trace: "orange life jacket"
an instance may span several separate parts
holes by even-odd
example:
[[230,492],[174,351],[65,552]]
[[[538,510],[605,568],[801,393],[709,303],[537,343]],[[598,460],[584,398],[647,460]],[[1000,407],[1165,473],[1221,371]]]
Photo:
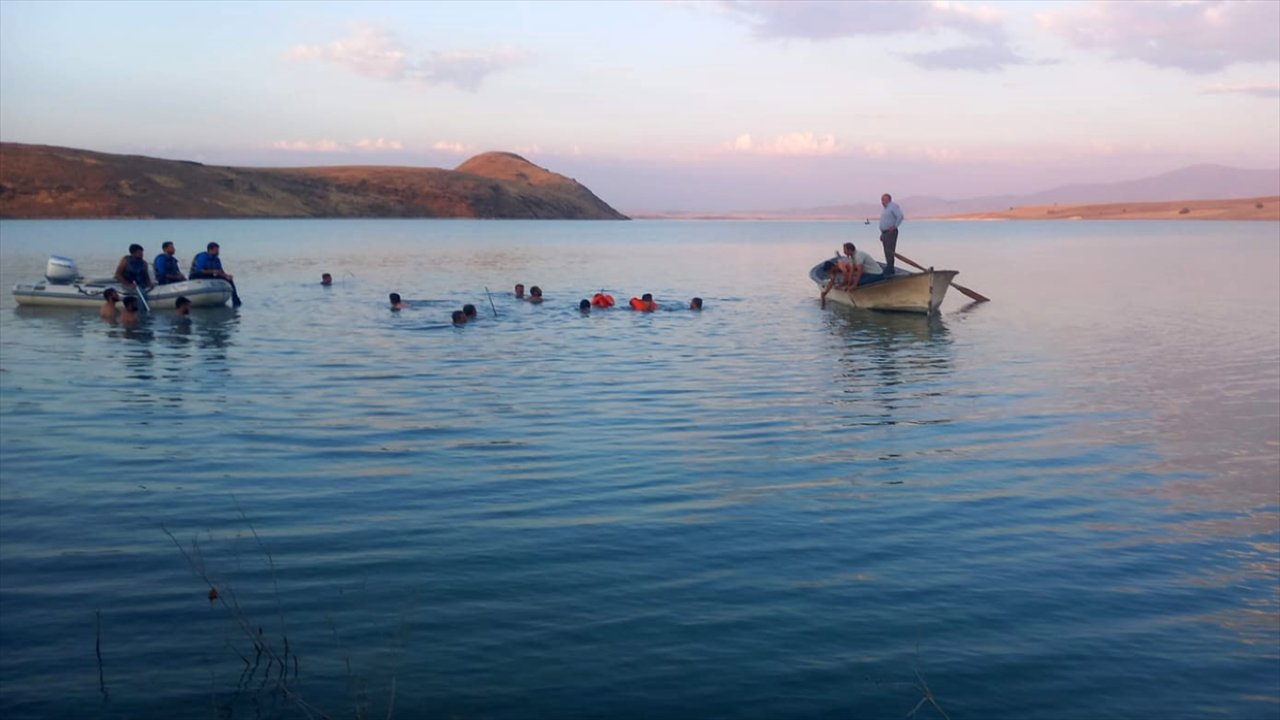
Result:
[[591,300],[591,305],[595,307],[604,308],[613,307],[615,304],[615,300],[613,296],[602,293],[596,293]]
[[651,312],[656,310],[657,306],[656,302],[652,301],[647,302],[639,298],[632,297],[629,302],[632,309],[640,311]]

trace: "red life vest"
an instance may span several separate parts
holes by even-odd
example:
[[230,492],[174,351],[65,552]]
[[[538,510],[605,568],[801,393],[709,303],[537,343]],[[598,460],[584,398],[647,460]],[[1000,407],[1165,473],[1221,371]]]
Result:
[[596,293],[591,300],[591,305],[595,307],[604,308],[614,307],[615,303],[615,300],[613,296],[603,293]]
[[629,302],[632,309],[640,311],[649,312],[656,310],[657,306],[656,302],[652,301],[647,302],[639,298],[632,297]]

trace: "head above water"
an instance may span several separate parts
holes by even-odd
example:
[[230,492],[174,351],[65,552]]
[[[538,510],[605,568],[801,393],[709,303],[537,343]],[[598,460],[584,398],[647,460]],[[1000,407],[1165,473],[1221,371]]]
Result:
[[591,306],[591,301],[587,299],[582,299],[579,304],[579,310],[583,312],[590,312]]
[[119,300],[119,295],[115,289],[111,288],[106,288],[102,294],[105,301],[113,303]]
[[331,285],[333,280],[331,274],[326,272],[322,274],[321,284],[326,286]]
[[126,311],[131,312],[136,312],[139,306],[137,298],[134,296],[126,296],[123,300],[123,306]]
[[179,296],[175,301],[175,308],[178,315],[188,315],[190,311],[191,302],[186,296]]
[[703,302],[702,298],[698,297],[693,297],[690,303],[690,309],[695,310],[701,310],[703,306]]
[[524,285],[520,283],[517,283],[514,288],[515,297],[519,298],[523,298],[525,289]]
[[532,286],[529,291],[530,296],[538,298],[542,298],[542,289],[538,286]]
[[477,310],[475,304],[465,304],[461,310],[468,319],[474,319],[477,315]]
[[390,302],[393,306],[397,306],[401,304],[401,296],[397,293],[389,293],[389,298]]
[[653,297],[651,293],[644,293],[641,298],[644,302],[653,302]]
[[463,325],[467,323],[467,318],[464,312],[460,310],[455,310],[452,314],[451,318],[454,325]]

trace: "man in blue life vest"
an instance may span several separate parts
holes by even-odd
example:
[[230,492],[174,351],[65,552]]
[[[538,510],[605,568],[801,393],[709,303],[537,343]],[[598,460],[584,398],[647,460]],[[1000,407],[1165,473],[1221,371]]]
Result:
[[211,241],[207,246],[207,251],[199,253],[193,259],[189,275],[190,279],[220,278],[229,281],[233,281],[233,276],[223,271],[219,256],[220,248],[219,244]]
[[149,289],[155,286],[151,279],[147,264],[144,258],[144,248],[138,244],[130,244],[129,249],[129,254],[120,259],[113,278],[127,289],[134,289],[138,288]]
[[174,256],[175,252],[174,245],[170,240],[162,243],[162,253],[156,256],[154,260],[155,278],[158,284],[165,284],[185,281],[186,279],[181,272],[179,264]]
[[198,253],[193,260],[188,276],[190,280],[218,278],[225,280],[231,285],[233,306],[240,306],[241,302],[236,290],[232,275],[223,271],[219,255],[220,245],[214,241],[207,244],[207,251]]

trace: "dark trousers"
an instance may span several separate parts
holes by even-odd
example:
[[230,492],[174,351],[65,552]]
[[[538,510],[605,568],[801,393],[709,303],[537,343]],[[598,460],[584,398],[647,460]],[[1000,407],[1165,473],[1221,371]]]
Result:
[[883,246],[885,261],[885,275],[892,276],[895,271],[895,259],[896,245],[899,232],[897,228],[882,231],[880,237]]

